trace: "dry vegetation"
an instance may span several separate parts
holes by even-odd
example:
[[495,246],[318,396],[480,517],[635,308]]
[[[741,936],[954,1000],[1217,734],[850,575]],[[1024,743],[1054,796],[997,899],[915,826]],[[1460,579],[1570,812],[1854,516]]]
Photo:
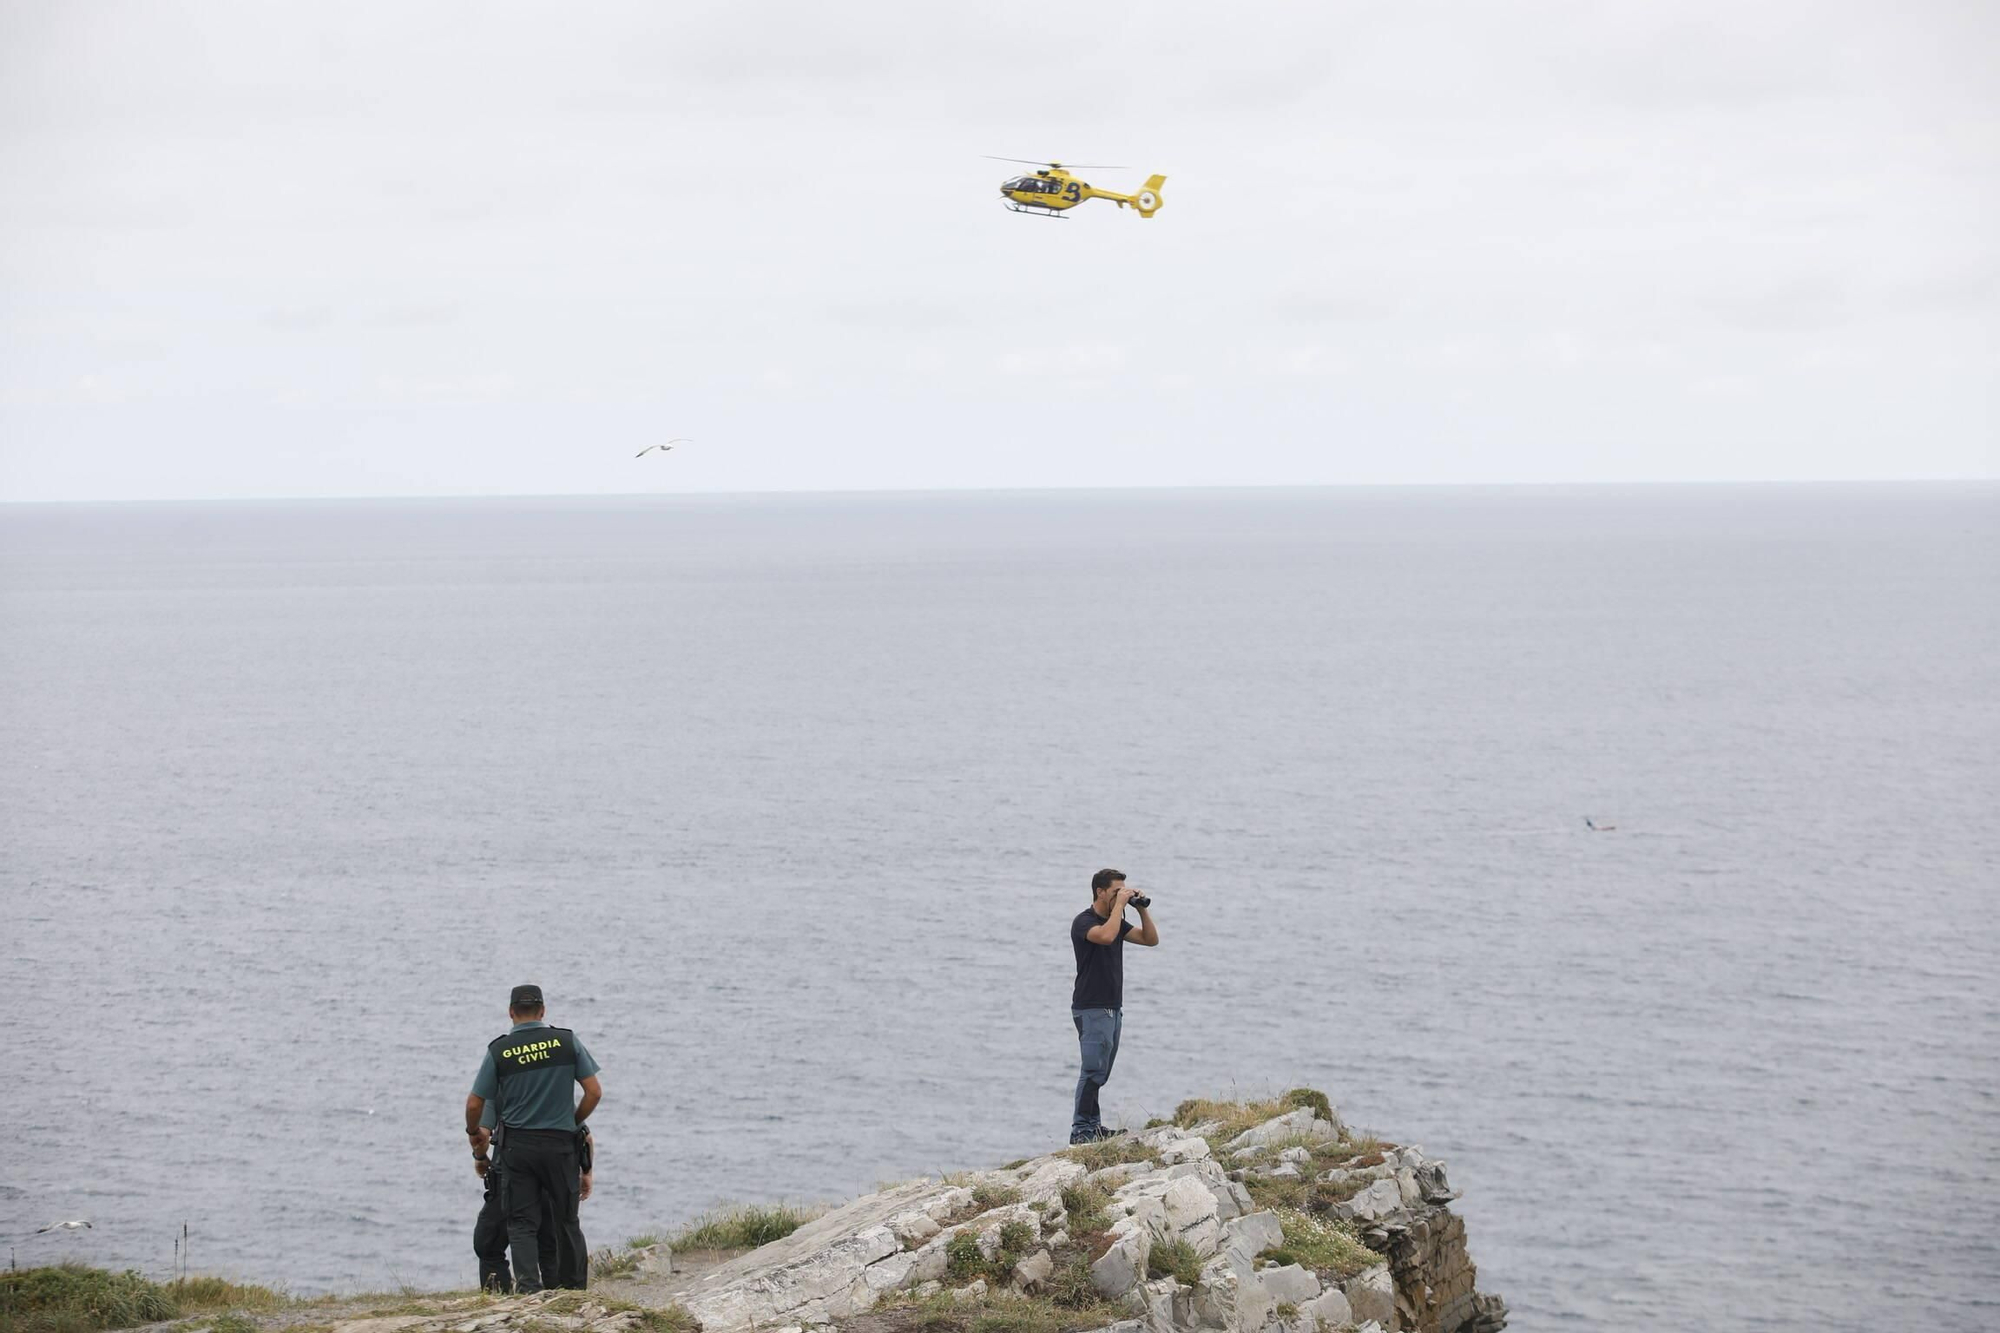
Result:
[[0,1272],[0,1333],[85,1333],[209,1315],[208,1326],[222,1333],[241,1333],[251,1322],[240,1317],[242,1311],[267,1312],[292,1304],[290,1297],[266,1287],[237,1284],[215,1277],[193,1277],[156,1284],[135,1272],[113,1273],[77,1263]]

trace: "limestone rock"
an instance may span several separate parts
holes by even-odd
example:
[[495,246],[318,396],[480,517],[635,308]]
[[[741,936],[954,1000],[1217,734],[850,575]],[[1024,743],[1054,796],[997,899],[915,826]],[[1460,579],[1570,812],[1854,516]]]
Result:
[[1445,1173],[1445,1164],[1441,1161],[1428,1161],[1415,1170],[1421,1198],[1424,1203],[1436,1205],[1447,1203],[1460,1197],[1460,1193],[1450,1188]]
[[914,1248],[936,1236],[941,1228],[938,1222],[923,1210],[911,1210],[897,1215],[889,1224],[892,1231],[904,1245]]
[[844,1208],[753,1254],[771,1257],[737,1283],[726,1280],[743,1260],[733,1261],[709,1274],[710,1288],[692,1293],[682,1304],[711,1331],[782,1322],[786,1316],[837,1318],[868,1308],[875,1299],[862,1274],[871,1265],[901,1251],[900,1242],[886,1225],[869,1225],[852,1234],[823,1224],[849,1210]]
[[952,1295],[954,1302],[962,1304],[976,1301],[985,1295],[988,1289],[986,1282],[982,1279],[977,1279],[968,1285],[953,1290]]
[[1221,1252],[1238,1270],[1253,1271],[1256,1256],[1281,1244],[1283,1240],[1282,1227],[1274,1212],[1264,1211],[1240,1217],[1224,1224],[1221,1240]]
[[1341,1138],[1342,1127],[1338,1122],[1319,1119],[1311,1107],[1301,1107],[1245,1131],[1229,1141],[1225,1146],[1226,1151],[1235,1152],[1253,1146],[1266,1146],[1287,1138],[1302,1136],[1323,1142]]
[[1337,1287],[1331,1287],[1303,1309],[1306,1314],[1334,1329],[1353,1322],[1352,1308],[1345,1294]]
[[1352,1309],[1352,1316],[1357,1322],[1366,1323],[1371,1321],[1393,1325],[1395,1290],[1387,1265],[1377,1265],[1349,1279],[1343,1285],[1343,1292]]
[[1127,1217],[1113,1226],[1113,1243],[1091,1266],[1092,1286],[1107,1299],[1115,1299],[1132,1290],[1144,1276],[1151,1248],[1153,1231],[1143,1223]]
[[1161,1199],[1167,1223],[1173,1234],[1169,1237],[1189,1243],[1200,1255],[1213,1253],[1222,1231],[1217,1197],[1203,1180],[1197,1177],[1184,1177],[1170,1182]]
[[948,1268],[949,1260],[946,1248],[953,1233],[944,1233],[935,1237],[913,1253],[913,1269],[906,1280],[918,1284],[941,1280]]
[[1133,1179],[1155,1169],[1145,1162],[1115,1164],[1089,1173],[1087,1180],[1109,1191],[1114,1191]]
[[1153,1152],[1160,1162],[1167,1165],[1198,1160],[1209,1157],[1211,1150],[1206,1140],[1199,1135],[1174,1126],[1163,1126],[1138,1135],[1138,1141]]
[[1257,1277],[1274,1303],[1302,1306],[1321,1295],[1321,1283],[1313,1272],[1295,1264],[1262,1269],[1257,1272]]
[[864,1269],[863,1278],[869,1288],[878,1293],[894,1290],[906,1284],[918,1262],[916,1254],[909,1252],[898,1252]]
[[1031,1163],[1027,1174],[1014,1186],[1019,1192],[1024,1203],[1057,1204],[1063,1188],[1083,1179],[1088,1173],[1083,1164],[1063,1158],[1053,1158],[1038,1164]]
[[933,1220],[941,1223],[946,1218],[962,1211],[973,1202],[973,1190],[963,1187],[954,1187],[946,1190],[924,1204],[924,1212]]
[[1397,1214],[1405,1207],[1402,1189],[1394,1179],[1382,1179],[1376,1181],[1350,1199],[1337,1210],[1341,1215],[1363,1222],[1378,1222]]
[[1049,1250],[1042,1249],[1016,1263],[1013,1268],[1013,1275],[1016,1285],[1025,1290],[1035,1290],[1052,1272],[1055,1264]]
[[1272,1303],[1248,1265],[1237,1265],[1226,1255],[1209,1262],[1202,1270],[1201,1281],[1190,1297],[1190,1312],[1194,1324],[1199,1328],[1227,1330],[1231,1333],[1249,1333],[1262,1327],[1269,1315]]
[[1336,1167],[1320,1174],[1319,1179],[1330,1183],[1341,1184],[1359,1180],[1371,1181],[1389,1178],[1394,1174],[1394,1169],[1385,1163],[1369,1167],[1348,1168],[1344,1167]]
[[1186,1289],[1172,1277],[1165,1277],[1143,1284],[1136,1293],[1145,1312],[1144,1323],[1148,1333],[1183,1333],[1192,1322],[1192,1306]]

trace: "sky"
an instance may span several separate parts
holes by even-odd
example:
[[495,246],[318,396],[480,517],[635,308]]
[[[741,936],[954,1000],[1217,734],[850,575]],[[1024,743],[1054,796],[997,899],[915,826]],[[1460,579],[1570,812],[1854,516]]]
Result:
[[[1142,486],[1800,480],[2000,477],[2000,7],[1982,0],[1771,0],[1175,3],[691,0],[274,5],[265,0],[0,0],[0,500]],[[1164,208],[1151,220],[1097,201],[1058,221],[1006,212],[997,186],[1018,168],[984,155],[1118,164],[1079,174],[1109,190],[1165,174]],[[694,442],[635,460],[639,448],[679,435]]]

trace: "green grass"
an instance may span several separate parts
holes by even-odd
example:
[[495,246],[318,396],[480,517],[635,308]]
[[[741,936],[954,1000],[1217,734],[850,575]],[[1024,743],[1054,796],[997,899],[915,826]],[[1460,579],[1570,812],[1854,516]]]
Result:
[[1091,1265],[1088,1256],[1082,1253],[1072,1253],[1058,1261],[1044,1285],[1043,1296],[1060,1308],[1071,1309],[1092,1308],[1103,1301],[1092,1282]]
[[977,1235],[968,1231],[961,1231],[954,1235],[945,1246],[947,1276],[962,1284],[984,1274],[987,1262],[979,1249]]
[[[1322,1169],[1346,1166],[1372,1165],[1380,1163],[1382,1143],[1371,1136],[1360,1136],[1310,1145],[1316,1163]],[[1372,1159],[1364,1162],[1357,1159]]]
[[1329,1098],[1319,1090],[1301,1087],[1289,1090],[1278,1099],[1281,1106],[1287,1109],[1310,1107],[1319,1118],[1331,1121],[1335,1119]]
[[753,1249],[789,1235],[819,1215],[821,1210],[780,1204],[740,1206],[721,1210],[702,1216],[669,1239],[670,1247],[676,1251]]
[[1004,1293],[976,1306],[968,1333],[1073,1333],[1077,1330],[1103,1327],[1130,1314],[1124,1307],[1107,1305],[1090,1309],[1075,1309],[1059,1306],[1047,1300]]
[[630,1275],[636,1271],[644,1257],[635,1250],[629,1249],[621,1252],[605,1247],[593,1253],[590,1260],[590,1274],[594,1280],[607,1280]]
[[650,1333],[700,1333],[701,1327],[699,1320],[681,1305],[675,1303],[661,1308],[644,1307],[638,1310],[638,1326]]
[[1173,1123],[1184,1129],[1209,1121],[1221,1121],[1222,1129],[1214,1137],[1226,1140],[1246,1130],[1284,1113],[1285,1109],[1274,1099],[1250,1101],[1223,1101],[1207,1099],[1188,1099],[1177,1105]]
[[1269,1209],[1304,1209],[1311,1201],[1312,1182],[1303,1177],[1279,1178],[1253,1174],[1243,1182],[1258,1210]]
[[1058,1155],[1080,1163],[1091,1172],[1122,1164],[1143,1162],[1151,1166],[1155,1161],[1153,1151],[1132,1138],[1121,1135],[1115,1138],[1071,1146],[1061,1151]]
[[1375,1180],[1357,1174],[1344,1180],[1332,1182],[1316,1181],[1311,1188],[1309,1207],[1316,1212],[1327,1212],[1337,1205],[1348,1201],[1363,1190],[1374,1184]]
[[661,1243],[665,1238],[657,1233],[646,1233],[628,1238],[626,1244],[629,1249],[641,1249],[653,1247]]
[[1099,1233],[1109,1228],[1110,1220],[1105,1211],[1110,1202],[1110,1196],[1102,1187],[1087,1181],[1064,1187],[1061,1192],[1061,1198],[1068,1219],[1067,1230],[1074,1236]]
[[1264,1255],[1277,1263],[1295,1263],[1307,1268],[1344,1279],[1384,1261],[1383,1257],[1362,1243],[1346,1223],[1328,1221],[1294,1209],[1280,1209],[1277,1214],[1285,1236],[1282,1244]]
[[910,1311],[912,1325],[922,1333],[1068,1333],[1101,1328],[1131,1315],[1123,1306],[1102,1301],[1089,1284],[1086,1263],[1079,1296],[1072,1304],[1059,1298],[1054,1281],[1049,1292],[1033,1297],[1009,1290],[993,1290],[971,1302],[959,1305],[948,1291],[921,1299],[903,1292],[876,1309],[896,1308]]
[[[595,1290],[587,1294],[578,1292],[556,1296],[540,1308],[544,1314],[555,1316],[572,1316],[588,1304],[599,1305],[609,1313],[631,1313],[637,1316],[637,1325],[651,1333],[700,1333],[699,1321],[681,1305],[673,1304],[663,1307],[652,1307],[604,1296]],[[530,1323],[542,1323],[551,1333],[567,1333],[563,1326],[531,1319]]]
[[[587,1297],[578,1294],[577,1305],[561,1312],[565,1314],[579,1307],[586,1301],[599,1305],[612,1313],[628,1312],[636,1315],[638,1327],[650,1333],[700,1333],[700,1322],[688,1311],[677,1303],[661,1307],[650,1307],[606,1297],[592,1291]],[[561,1301],[552,1301],[544,1308],[554,1312]]]
[[1180,1283],[1191,1288],[1200,1285],[1202,1262],[1199,1254],[1193,1246],[1183,1239],[1165,1243],[1156,1243],[1149,1248],[1148,1271],[1151,1277],[1173,1276]]
[[981,1212],[1010,1205],[1019,1202],[1021,1198],[1020,1190],[1012,1187],[983,1181],[972,1189],[972,1200]]
[[545,1318],[529,1316],[513,1327],[513,1333],[566,1333],[565,1327]]
[[1033,1251],[1037,1243],[1034,1229],[1024,1220],[1014,1219],[1006,1222],[999,1228],[997,1250],[991,1259],[986,1258],[980,1250],[978,1233],[968,1230],[958,1231],[945,1245],[947,1275],[954,1283],[963,1284],[981,1277],[997,1288],[1012,1280],[1012,1270],[1017,1263]]
[[1015,1219],[1002,1224],[999,1233],[1000,1251],[1004,1254],[1011,1253],[1018,1258],[1026,1255],[1035,1242],[1035,1233],[1026,1221]]
[[268,1288],[231,1283],[221,1278],[198,1277],[157,1284],[134,1272],[115,1273],[78,1264],[52,1266],[0,1272],[0,1333],[86,1333],[182,1319],[191,1315],[219,1314],[221,1319],[206,1321],[212,1326],[231,1325],[222,1333],[242,1333],[227,1310],[275,1310],[289,1303],[287,1296]]

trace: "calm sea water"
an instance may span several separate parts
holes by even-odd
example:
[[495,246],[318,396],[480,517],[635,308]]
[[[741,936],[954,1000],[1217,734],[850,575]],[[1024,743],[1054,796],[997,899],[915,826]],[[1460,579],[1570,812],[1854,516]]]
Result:
[[[10,1011],[0,1225],[21,1264],[66,1256],[163,1272],[186,1222],[195,1266],[308,1290],[472,1283],[469,1231],[479,1197],[460,1133],[462,1097],[514,982],[536,980],[604,1063],[600,1196],[584,1206],[593,1244],[669,1227],[719,1200],[839,1198],[899,1176],[1002,1162],[1058,1142],[1073,1068],[1066,927],[1100,864],[1120,866],[1156,895],[1164,947],[1129,960],[1126,1042],[1106,1108],[1135,1121],[1193,1095],[1319,1085],[1358,1123],[1449,1158],[1484,1285],[1509,1297],[1520,1329],[1990,1329],[2000,1323],[2000,833],[2000,489],[1986,486],[1111,493],[0,508],[0,956]],[[56,1218],[92,1218],[84,1233],[32,1235]]]

